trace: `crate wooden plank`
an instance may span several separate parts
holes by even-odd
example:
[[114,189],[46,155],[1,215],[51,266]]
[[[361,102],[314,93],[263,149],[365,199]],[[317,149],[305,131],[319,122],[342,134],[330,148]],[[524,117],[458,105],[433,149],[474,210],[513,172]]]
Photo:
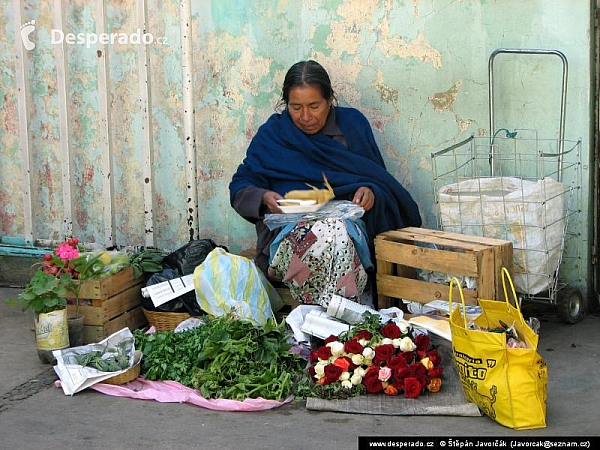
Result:
[[416,270],[425,270],[442,273],[451,276],[467,276],[476,278],[477,290],[463,290],[467,304],[476,304],[477,298],[492,299],[504,299],[501,281],[502,267],[512,270],[512,243],[503,240],[411,227],[398,230],[392,230],[379,234],[375,240],[375,249],[377,264],[377,291],[379,308],[391,305],[390,297],[425,303],[437,299],[448,299],[448,283],[435,283],[418,280],[415,274]]
[[[476,277],[478,273],[477,256],[471,252],[466,252],[462,253],[443,250],[439,250],[391,241],[380,240],[375,242],[376,254],[378,260],[384,260],[392,263],[404,265],[437,272],[450,273],[456,275]],[[492,250],[483,246],[480,251],[484,252]]]
[[[84,315],[84,325],[101,325],[113,318],[140,305],[142,297],[141,292],[142,282],[140,282],[105,300],[95,299],[80,299],[79,313]],[[76,304],[68,304],[68,313],[74,313],[76,310]],[[70,299],[70,303],[74,303],[74,299]]]
[[111,334],[125,327],[128,327],[132,330],[137,329],[147,324],[147,321],[143,313],[141,306],[139,306],[101,325],[84,325],[83,340],[85,344],[98,342],[107,337]]
[[[417,241],[428,242],[430,237],[450,239],[456,242],[465,242],[469,244],[479,244],[493,247],[495,255],[494,262],[494,289],[490,288],[489,276],[481,282],[478,279],[478,285],[485,286],[480,294],[480,298],[497,299],[502,299],[504,296],[503,288],[500,280],[502,279],[502,268],[505,267],[511,271],[513,263],[513,247],[510,241],[494,238],[462,234],[438,230],[412,227],[408,227],[398,231],[406,233]],[[484,276],[489,274],[488,270],[485,271]],[[391,233],[395,236],[398,233]]]
[[428,236],[421,233],[414,233],[403,231],[404,229],[400,230],[393,230],[382,233],[376,237],[376,241],[378,240],[405,241],[410,243],[417,242],[424,242],[435,245],[473,251],[482,250],[489,246],[480,243],[467,240],[462,240],[450,239],[442,235]]
[[473,235],[468,235],[444,231],[412,227],[402,228],[403,232],[413,233],[425,236],[432,236],[443,237],[447,239],[451,239],[454,241],[461,241],[485,245],[488,246],[499,246],[504,247],[513,245],[508,241],[495,238],[485,237]]
[[[84,280],[77,282],[80,286],[79,291],[79,298],[98,299],[105,299],[114,295],[120,292],[134,284],[136,279],[134,275],[133,267],[128,267],[111,276],[99,279]],[[67,293],[65,297],[75,297],[75,293]],[[141,276],[139,280],[141,281]]]
[[[377,273],[377,287],[378,295],[382,295],[386,297],[399,298],[410,301],[414,301],[424,303],[435,300],[448,300],[449,296],[449,287],[448,285],[401,277],[388,275],[384,275]],[[477,291],[467,289],[463,289],[463,294],[465,298],[465,303],[472,305],[477,305]],[[457,290],[454,295],[455,301],[461,301]],[[379,304],[379,308],[383,307]]]

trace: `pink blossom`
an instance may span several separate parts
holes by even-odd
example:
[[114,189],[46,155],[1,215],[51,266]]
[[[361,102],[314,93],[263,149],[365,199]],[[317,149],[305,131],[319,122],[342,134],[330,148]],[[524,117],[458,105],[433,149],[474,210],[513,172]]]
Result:
[[62,259],[67,259],[67,260],[76,258],[79,256],[78,249],[71,246],[67,244],[63,244],[59,246],[56,249],[55,253]]
[[387,367],[383,367],[379,369],[378,378],[381,381],[386,381],[390,379],[392,374],[392,372],[391,368]]

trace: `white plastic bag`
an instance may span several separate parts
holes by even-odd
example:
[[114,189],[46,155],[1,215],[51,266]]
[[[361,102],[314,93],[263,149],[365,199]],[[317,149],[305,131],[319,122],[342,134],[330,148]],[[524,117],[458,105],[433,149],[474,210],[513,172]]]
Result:
[[274,317],[273,311],[280,309],[283,303],[279,295],[254,262],[244,257],[228,253],[224,249],[217,247],[209,253],[203,263],[196,267],[193,276],[196,298],[201,309],[210,315],[217,316],[232,313],[241,318],[248,319],[258,326],[263,326],[269,318]]
[[494,177],[490,178],[475,178],[444,186],[439,191],[439,202],[442,227],[446,231],[508,240],[513,243],[514,266],[514,283],[518,292],[533,295],[548,289],[559,266],[563,245],[565,222],[564,185],[550,178],[545,178],[536,182],[513,177]]

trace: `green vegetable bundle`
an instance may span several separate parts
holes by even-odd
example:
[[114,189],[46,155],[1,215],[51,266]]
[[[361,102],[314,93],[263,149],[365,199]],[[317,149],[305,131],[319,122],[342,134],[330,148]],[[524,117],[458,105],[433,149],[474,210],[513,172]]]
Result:
[[144,273],[152,273],[159,272],[163,270],[162,262],[167,253],[157,249],[150,248],[130,254],[130,262],[134,270],[134,277],[139,277]]
[[294,380],[301,375],[306,365],[306,361],[288,351],[292,347],[288,342],[290,335],[283,322],[278,325],[275,320],[269,320],[264,327],[256,327],[248,321],[238,320],[228,316],[222,316],[212,320],[207,319],[207,323],[201,327],[180,333],[169,332],[161,332],[145,335],[138,331],[134,332],[136,339],[136,347],[141,349],[144,355],[142,363],[142,371],[149,380],[173,380],[190,387],[198,389],[205,398],[221,398],[243,400],[247,398],[284,399],[291,394]]

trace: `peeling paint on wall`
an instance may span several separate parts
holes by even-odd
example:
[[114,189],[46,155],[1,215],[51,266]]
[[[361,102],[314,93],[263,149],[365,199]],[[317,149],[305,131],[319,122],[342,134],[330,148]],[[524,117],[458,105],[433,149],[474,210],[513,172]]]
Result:
[[[211,237],[234,251],[254,245],[254,227],[236,215],[229,205],[228,184],[258,127],[275,111],[286,71],[296,61],[315,58],[329,71],[339,104],[359,108],[369,120],[390,172],[408,188],[419,204],[427,226],[434,226],[430,154],[473,134],[488,135],[487,82],[487,58],[498,47],[536,48],[551,47],[562,49],[571,62],[566,135],[584,137],[584,162],[589,163],[590,95],[588,26],[590,12],[588,3],[556,0],[551,8],[542,8],[531,2],[516,2],[508,9],[498,2],[418,0],[400,2],[372,0],[230,2],[214,1],[192,2],[193,60],[197,182],[200,237]],[[152,180],[154,231],[159,248],[175,249],[189,240],[187,185],[185,148],[179,0],[147,0],[149,33],[166,38],[168,44],[148,46],[150,83],[153,175],[144,174],[143,116],[140,107],[139,54],[136,45],[116,44],[107,47],[114,218],[117,245],[142,245],[145,241],[145,215],[144,188]],[[55,57],[49,38],[52,25],[52,2],[25,0],[25,20],[36,19],[36,49],[28,53],[27,78],[31,91],[29,117],[34,207],[34,234],[40,239],[62,239],[64,231],[62,177]],[[73,232],[88,243],[104,240],[106,194],[104,190],[98,81],[98,54],[95,48],[67,46],[71,147]],[[11,22],[13,2],[6,2],[0,9],[0,188],[0,235],[18,237],[24,232],[16,80],[14,69],[15,24]],[[540,98],[553,104],[559,94],[550,82],[555,74],[545,61],[522,61],[510,67],[499,64],[499,121],[514,127],[535,118],[535,126],[550,124],[550,135],[555,135],[556,109],[540,105]],[[95,32],[96,26],[95,2],[76,0],[67,3],[65,32]],[[132,33],[138,26],[135,2],[108,0],[106,6],[108,31]],[[535,85],[519,92],[519,83]],[[579,249],[588,248],[584,239]]]

